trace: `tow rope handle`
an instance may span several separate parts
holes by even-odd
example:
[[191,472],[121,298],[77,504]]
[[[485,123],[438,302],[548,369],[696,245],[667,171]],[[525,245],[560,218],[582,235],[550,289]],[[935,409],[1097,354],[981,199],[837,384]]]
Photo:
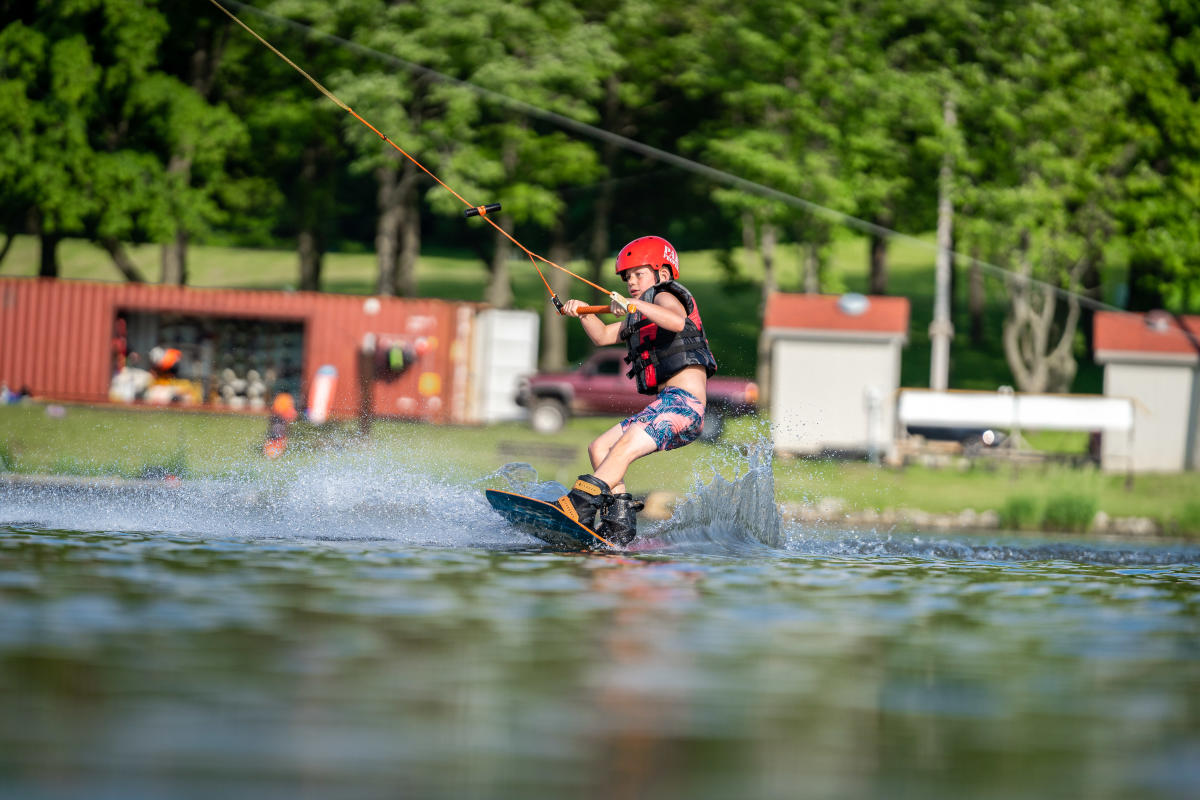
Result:
[[[588,305],[577,308],[580,314],[600,314],[611,313],[611,305]],[[637,310],[635,305],[627,301],[615,292],[611,292],[610,297],[628,313],[633,313]],[[564,307],[562,302],[557,296],[553,296],[552,300],[559,314],[562,316]]]

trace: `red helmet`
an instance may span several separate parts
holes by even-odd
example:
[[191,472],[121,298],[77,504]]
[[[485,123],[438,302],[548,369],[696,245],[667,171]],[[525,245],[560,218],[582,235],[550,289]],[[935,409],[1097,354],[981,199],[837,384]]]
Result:
[[616,273],[619,277],[623,271],[639,267],[648,266],[657,269],[664,266],[670,266],[673,279],[679,279],[678,256],[672,245],[666,240],[658,236],[644,236],[631,241],[619,251],[616,262]]

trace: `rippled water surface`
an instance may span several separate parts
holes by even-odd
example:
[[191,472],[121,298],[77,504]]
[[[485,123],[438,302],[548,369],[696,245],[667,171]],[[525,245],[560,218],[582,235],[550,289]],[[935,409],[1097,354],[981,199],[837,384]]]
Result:
[[281,482],[218,481],[173,487],[0,484],[0,797],[288,797],[887,797],[1197,797],[1200,789],[1200,554],[1193,546],[815,531],[782,523],[773,507],[770,483],[753,463],[741,479],[704,486],[670,521],[647,533],[660,549],[632,555],[550,552],[493,516],[477,487],[393,474],[371,476],[335,465]]

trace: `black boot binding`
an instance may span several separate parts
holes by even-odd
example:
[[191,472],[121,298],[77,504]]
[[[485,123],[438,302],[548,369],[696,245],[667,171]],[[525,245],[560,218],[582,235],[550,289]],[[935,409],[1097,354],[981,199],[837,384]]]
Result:
[[612,499],[611,489],[608,484],[592,475],[580,475],[570,491],[556,502],[566,515],[590,530],[596,531],[596,517],[601,508]]
[[612,495],[612,500],[601,509],[600,516],[600,525],[599,534],[615,544],[624,547],[631,543],[637,535],[637,523],[636,514],[644,508],[644,503],[634,501],[631,494],[627,493]]

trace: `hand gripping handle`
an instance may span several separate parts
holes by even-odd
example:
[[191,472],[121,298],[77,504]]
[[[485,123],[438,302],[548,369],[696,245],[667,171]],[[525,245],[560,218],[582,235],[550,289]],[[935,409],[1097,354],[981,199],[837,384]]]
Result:
[[[578,307],[579,314],[600,314],[611,313],[611,305],[590,305]],[[636,311],[635,304],[627,303],[623,305],[628,314]]]

